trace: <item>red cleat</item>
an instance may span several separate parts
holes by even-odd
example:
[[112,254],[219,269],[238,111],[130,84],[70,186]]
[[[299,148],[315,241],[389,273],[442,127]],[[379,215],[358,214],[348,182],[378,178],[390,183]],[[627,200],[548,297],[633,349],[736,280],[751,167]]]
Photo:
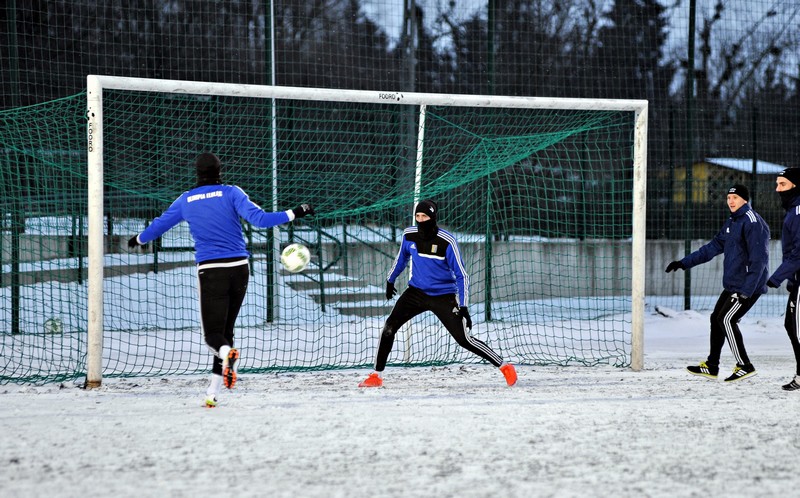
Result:
[[506,380],[508,386],[513,386],[517,381],[517,375],[514,366],[510,364],[505,364],[499,368]]
[[234,387],[237,380],[236,367],[239,357],[238,349],[231,348],[223,364],[223,383],[226,388],[231,389]]
[[369,375],[365,380],[358,384],[358,387],[382,387],[382,380],[378,373],[374,372]]

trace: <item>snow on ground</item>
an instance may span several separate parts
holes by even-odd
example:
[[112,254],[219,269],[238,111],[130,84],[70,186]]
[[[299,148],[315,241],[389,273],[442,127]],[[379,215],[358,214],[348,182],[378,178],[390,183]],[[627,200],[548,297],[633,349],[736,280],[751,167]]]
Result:
[[[780,317],[743,319],[745,342],[759,375],[731,384],[691,376],[682,369],[705,358],[708,346],[707,315],[692,311],[668,312],[671,318],[647,311],[645,369],[639,372],[611,367],[559,367],[519,366],[519,383],[508,389],[498,371],[487,365],[387,369],[384,389],[363,390],[355,386],[369,371],[353,370],[244,375],[233,391],[223,393],[219,408],[201,408],[206,377],[106,379],[102,388],[86,392],[76,385],[0,386],[0,488],[6,497],[183,496],[214,495],[281,497],[384,497],[681,496],[793,496],[800,483],[797,464],[800,453],[800,392],[783,392],[779,386],[790,379],[795,365]],[[727,345],[723,353],[722,374],[734,368]]]

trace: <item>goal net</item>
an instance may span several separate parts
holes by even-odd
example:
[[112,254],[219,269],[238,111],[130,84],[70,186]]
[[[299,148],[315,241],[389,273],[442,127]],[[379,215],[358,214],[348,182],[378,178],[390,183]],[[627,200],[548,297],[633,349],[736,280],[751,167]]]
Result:
[[[195,183],[193,159],[201,151],[213,151],[223,160],[223,182],[241,186],[264,210],[286,210],[304,201],[314,205],[318,215],[268,230],[242,225],[251,255],[251,281],[235,332],[242,373],[372,366],[382,325],[393,305],[383,296],[386,276],[397,252],[403,228],[412,224],[414,201],[432,197],[440,206],[439,225],[456,235],[470,278],[470,308],[474,325],[472,332],[512,363],[531,364],[640,366],[643,300],[646,101],[516,98],[311,89],[89,76],[87,138],[86,213],[78,218],[88,234],[88,268],[85,300],[86,316],[64,314],[60,341],[74,334],[85,338],[87,385],[99,385],[101,377],[208,372],[211,359],[200,332],[194,259],[188,227],[181,224],[142,251],[129,251],[124,243]],[[422,314],[399,331],[388,365],[430,365],[482,361],[459,347],[433,315]],[[281,248],[296,241],[311,248],[312,264],[301,274],[287,274],[278,263]],[[396,284],[401,293],[406,287],[407,271]]]

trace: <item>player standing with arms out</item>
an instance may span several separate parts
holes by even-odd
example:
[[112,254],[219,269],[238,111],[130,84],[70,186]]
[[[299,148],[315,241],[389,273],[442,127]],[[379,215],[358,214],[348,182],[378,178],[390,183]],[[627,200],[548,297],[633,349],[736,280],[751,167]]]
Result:
[[739,380],[757,374],[747,355],[738,322],[767,290],[769,229],[768,225],[749,205],[749,192],[743,184],[732,185],[727,194],[727,205],[732,213],[714,239],[681,260],[670,262],[666,269],[667,273],[680,269],[685,270],[707,262],[724,252],[723,289],[711,315],[710,348],[708,359],[697,366],[688,366],[686,370],[695,375],[717,378],[721,353],[726,337],[737,363],[733,373],[724,380],[728,382]]
[[380,338],[374,370],[358,387],[381,387],[383,383],[381,375],[385,368],[397,331],[412,318],[428,310],[435,314],[460,346],[481,357],[500,369],[510,387],[516,383],[517,376],[513,365],[507,363],[485,343],[471,336],[472,321],[468,311],[469,278],[465,270],[458,245],[453,235],[437,226],[438,207],[433,200],[422,200],[415,207],[415,218],[417,225],[404,230],[399,251],[386,283],[386,298],[391,299],[397,293],[393,283],[411,261],[411,272],[408,287],[400,297],[387,319]]
[[778,174],[776,181],[776,191],[780,196],[782,205],[786,211],[781,234],[782,256],[782,262],[768,280],[767,285],[773,288],[778,288],[785,279],[789,293],[786,310],[784,325],[790,340],[796,361],[796,369],[795,376],[789,383],[782,386],[782,390],[791,391],[800,390],[800,326],[798,322],[798,288],[800,281],[800,217],[800,168],[787,168]]
[[234,347],[234,325],[245,296],[249,279],[248,253],[240,221],[240,217],[257,227],[270,228],[315,213],[308,203],[284,212],[265,212],[238,186],[221,184],[221,161],[212,153],[204,152],[197,157],[195,162],[197,185],[177,198],[163,214],[154,220],[145,230],[128,241],[128,246],[132,248],[154,240],[182,221],[187,221],[195,245],[201,320],[201,326],[206,344],[213,353],[212,374],[205,401],[207,407],[217,406],[217,397],[222,385],[232,390],[236,382],[236,368],[240,353]]

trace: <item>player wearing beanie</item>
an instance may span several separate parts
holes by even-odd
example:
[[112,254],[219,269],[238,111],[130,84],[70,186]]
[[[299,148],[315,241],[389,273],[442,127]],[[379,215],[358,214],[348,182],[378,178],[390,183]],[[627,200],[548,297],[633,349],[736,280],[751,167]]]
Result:
[[800,280],[800,187],[800,168],[787,168],[778,174],[776,181],[776,191],[780,196],[782,205],[786,211],[781,234],[782,256],[782,262],[768,280],[767,285],[773,288],[778,288],[785,279],[789,293],[786,310],[784,325],[792,346],[796,362],[796,374],[790,382],[782,386],[783,390],[791,391],[800,390],[800,326],[798,322],[797,306],[800,305],[798,287]]
[[391,299],[396,293],[394,282],[410,262],[413,270],[407,288],[398,300],[387,319],[380,338],[375,364],[375,370],[358,387],[381,387],[383,383],[381,376],[392,348],[397,331],[415,316],[427,311],[433,312],[460,346],[483,358],[499,368],[509,386],[514,385],[517,379],[516,371],[512,365],[507,363],[485,343],[469,334],[473,324],[468,309],[469,279],[456,241],[453,235],[437,226],[439,207],[433,200],[423,200],[416,205],[414,212],[417,225],[405,229],[398,254],[388,276],[386,284],[386,298]]
[[292,210],[276,212],[266,212],[250,200],[247,194],[238,186],[221,184],[221,162],[215,154],[206,152],[197,156],[195,163],[197,185],[177,198],[163,214],[154,220],[145,230],[128,241],[128,246],[132,249],[156,239],[183,220],[187,222],[194,242],[198,276],[201,324],[205,342],[213,353],[211,381],[206,393],[205,406],[216,407],[218,394],[223,384],[232,389],[237,381],[236,368],[240,353],[234,347],[234,325],[244,299],[249,279],[248,253],[242,231],[241,218],[258,227],[269,228],[314,213],[310,205],[304,204]]
[[718,376],[721,352],[726,338],[736,361],[736,366],[726,382],[736,381],[757,374],[747,354],[738,322],[767,290],[769,229],[765,221],[749,205],[749,191],[744,185],[736,184],[727,190],[726,201],[731,214],[717,235],[711,241],[679,261],[672,261],[666,268],[667,273],[680,269],[685,270],[707,262],[718,255],[724,253],[723,274],[723,290],[711,315],[710,342],[710,352],[706,361],[686,368],[688,373],[713,378]]

